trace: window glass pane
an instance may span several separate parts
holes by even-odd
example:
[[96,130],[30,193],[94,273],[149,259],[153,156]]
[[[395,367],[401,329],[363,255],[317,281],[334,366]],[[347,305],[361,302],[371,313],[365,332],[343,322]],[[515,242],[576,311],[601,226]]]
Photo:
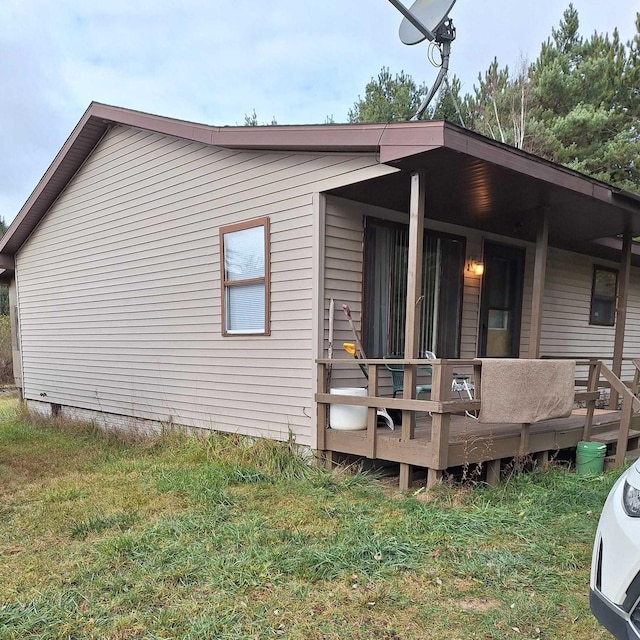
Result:
[[391,310],[391,238],[392,230],[388,227],[377,226],[369,224],[366,230],[367,237],[365,277],[366,287],[365,291],[367,325],[364,334],[364,345],[365,353],[371,357],[382,357],[386,351],[386,346],[389,333],[389,326]]
[[[406,304],[406,289],[408,250],[408,228],[379,225],[369,219],[367,224],[365,238],[366,248],[365,335],[365,351],[369,357],[382,357],[388,355],[400,355],[404,353]],[[459,315],[461,295],[464,246],[462,242],[425,233],[423,247],[422,293],[420,303],[419,352],[430,350],[442,357],[458,357]]]
[[509,312],[504,310],[500,310],[490,309],[488,313],[488,328],[493,329],[508,330],[508,322]]
[[265,287],[264,283],[251,284],[230,286],[226,288],[226,330],[231,333],[235,332],[240,333],[249,332],[253,333],[265,331]]
[[437,325],[437,340],[435,352],[439,357],[450,358],[459,358],[460,317],[461,313],[463,273],[465,254],[464,241],[444,237],[440,241],[440,247],[442,263],[441,274],[439,286],[439,309]]
[[591,319],[592,323],[612,326],[614,323],[614,316],[615,310],[614,305],[614,301],[597,298],[594,298],[592,305],[592,310]]
[[615,322],[615,312],[617,288],[617,271],[602,268],[594,267],[590,316],[590,324],[606,326],[614,326]]
[[233,281],[265,277],[265,239],[263,225],[237,231],[225,233],[223,237],[224,241],[225,280]]
[[594,286],[594,294],[598,296],[613,298],[616,296],[616,285],[617,275],[615,272],[600,270],[596,270]]
[[493,308],[508,308],[510,303],[511,283],[511,264],[509,260],[495,258],[491,263],[491,271],[489,280],[490,284],[488,293],[489,301],[489,306]]

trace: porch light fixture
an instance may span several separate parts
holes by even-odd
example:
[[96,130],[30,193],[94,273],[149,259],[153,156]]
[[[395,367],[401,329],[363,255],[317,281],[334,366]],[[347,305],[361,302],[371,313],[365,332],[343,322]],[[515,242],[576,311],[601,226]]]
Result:
[[467,267],[466,270],[470,273],[477,276],[482,276],[484,273],[484,263],[474,258],[470,258],[467,263]]

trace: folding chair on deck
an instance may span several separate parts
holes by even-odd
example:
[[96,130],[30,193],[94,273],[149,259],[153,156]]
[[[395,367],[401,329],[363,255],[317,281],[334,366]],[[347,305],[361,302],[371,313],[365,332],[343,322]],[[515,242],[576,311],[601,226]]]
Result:
[[[391,372],[393,395],[394,399],[398,393],[402,393],[404,382],[404,365],[389,363],[384,365]],[[432,387],[431,381],[428,383],[416,384],[415,391],[415,398],[417,399],[421,393],[431,393]],[[418,376],[425,375],[431,378],[432,374],[432,366],[428,366],[418,367]],[[423,357],[429,359],[436,359],[435,353],[428,351],[424,351]],[[403,359],[403,355],[394,354],[386,357],[391,360],[396,359]]]

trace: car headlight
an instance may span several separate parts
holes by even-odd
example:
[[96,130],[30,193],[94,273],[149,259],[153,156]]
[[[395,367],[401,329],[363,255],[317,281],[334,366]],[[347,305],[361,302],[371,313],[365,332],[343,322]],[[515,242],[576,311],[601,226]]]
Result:
[[627,515],[631,517],[640,517],[640,490],[632,486],[625,480],[623,492],[623,506]]

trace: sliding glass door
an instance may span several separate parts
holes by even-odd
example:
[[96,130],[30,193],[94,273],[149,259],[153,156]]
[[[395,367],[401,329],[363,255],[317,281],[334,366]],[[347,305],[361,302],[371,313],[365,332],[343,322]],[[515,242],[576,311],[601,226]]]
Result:
[[[406,307],[406,285],[408,262],[408,226],[396,225],[368,218],[365,226],[364,321],[363,331],[365,351],[369,357],[380,357],[403,354]],[[435,352],[438,357],[457,357],[459,353],[459,342],[463,271],[465,249],[464,238],[440,235],[425,231],[423,244],[422,294],[420,300],[420,325],[419,348],[421,352],[427,350]]]

